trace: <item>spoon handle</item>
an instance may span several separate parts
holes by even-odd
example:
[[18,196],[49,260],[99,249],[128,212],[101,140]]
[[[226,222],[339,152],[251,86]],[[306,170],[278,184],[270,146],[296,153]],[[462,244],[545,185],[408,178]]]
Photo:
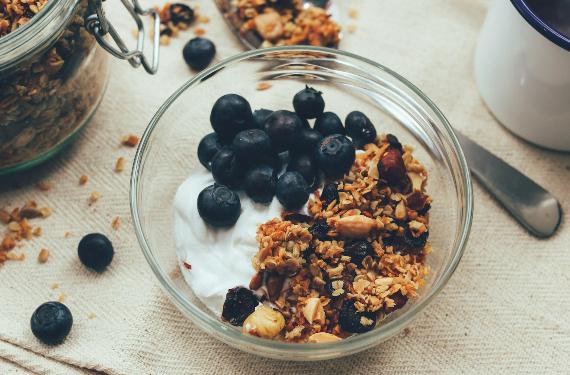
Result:
[[560,205],[556,198],[543,188],[519,171],[485,149],[467,137],[456,131],[456,134],[465,153],[468,165],[472,173],[483,186],[532,234],[538,237],[545,238],[554,234],[560,224],[562,213]]

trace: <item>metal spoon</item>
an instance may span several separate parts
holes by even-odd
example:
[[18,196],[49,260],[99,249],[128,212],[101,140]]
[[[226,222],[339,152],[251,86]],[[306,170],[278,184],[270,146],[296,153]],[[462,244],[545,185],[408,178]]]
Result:
[[[261,47],[264,41],[257,32],[253,31],[242,32],[240,29],[242,22],[237,15],[235,7],[232,0],[213,0],[232,31],[247,49],[256,49]],[[303,0],[303,6],[306,7],[316,6],[327,10],[331,14],[331,18],[336,22],[340,24],[340,13],[334,3],[330,0]],[[342,38],[342,33],[339,37]]]
[[[532,234],[541,238],[549,237],[555,233],[560,224],[562,216],[562,211],[558,200],[543,188],[517,170],[470,139],[456,131],[458,139],[466,156],[469,167],[472,173],[478,180],[508,211],[515,218]],[[263,41],[256,32],[244,33],[240,32],[241,21],[237,17],[231,0],[214,0],[233,32],[247,49],[256,49],[260,47]],[[306,6],[320,6],[327,9],[334,17],[335,11],[333,3],[329,0],[306,0],[302,3]]]

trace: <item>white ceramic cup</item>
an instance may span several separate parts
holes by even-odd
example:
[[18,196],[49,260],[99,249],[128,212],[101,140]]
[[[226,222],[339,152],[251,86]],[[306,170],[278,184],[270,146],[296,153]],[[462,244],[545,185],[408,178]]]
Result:
[[475,74],[480,93],[489,108],[500,122],[511,131],[522,138],[540,146],[563,151],[570,151],[570,39],[549,26],[522,0],[495,0],[490,7],[480,35],[475,60]]

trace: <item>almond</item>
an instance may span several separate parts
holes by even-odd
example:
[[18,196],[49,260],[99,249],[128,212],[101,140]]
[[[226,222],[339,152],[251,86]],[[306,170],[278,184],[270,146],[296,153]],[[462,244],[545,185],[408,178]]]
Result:
[[343,340],[339,337],[329,333],[323,332],[319,332],[309,336],[308,341],[310,343],[327,343],[340,341]]
[[321,303],[320,298],[314,297],[306,300],[306,303],[302,310],[303,314],[306,319],[310,324],[317,323],[324,324],[326,320],[325,313],[323,307]]
[[341,218],[335,223],[336,230],[340,236],[348,238],[365,238],[369,236],[371,232],[377,228],[376,220],[363,215],[354,215]]

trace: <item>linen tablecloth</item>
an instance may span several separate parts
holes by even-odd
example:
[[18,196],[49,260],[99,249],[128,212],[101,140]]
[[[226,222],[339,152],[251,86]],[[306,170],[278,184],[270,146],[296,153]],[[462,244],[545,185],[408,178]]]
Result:
[[[570,155],[541,150],[516,138],[497,123],[479,97],[473,75],[473,59],[477,36],[489,5],[487,0],[352,0],[349,5],[359,10],[358,20],[344,15],[345,22],[356,26],[354,33],[346,33],[341,48],[377,61],[393,69],[418,85],[442,110],[453,125],[549,189],[562,203],[566,219],[556,236],[545,241],[532,238],[486,193],[475,183],[475,217],[468,247],[457,271],[441,294],[404,333],[363,354],[321,363],[278,362],[242,353],[202,333],[173,306],[159,287],[143,257],[133,233],[128,204],[128,168],[120,174],[113,171],[116,158],[124,155],[130,163],[135,150],[119,146],[122,135],[130,133],[140,134],[160,104],[192,74],[181,57],[182,45],[194,35],[189,30],[162,49],[160,71],[155,77],[131,68],[129,64],[112,58],[109,88],[99,110],[75,144],[49,163],[18,177],[0,177],[0,207],[19,207],[29,198],[54,209],[53,215],[40,223],[45,234],[17,250],[28,255],[24,262],[7,262],[0,270],[0,373],[17,374],[29,372],[51,374],[83,373],[128,374],[254,373],[265,374],[313,373],[396,374],[568,373],[570,353],[570,232],[567,224],[570,210]],[[29,318],[38,304],[61,297],[62,293],[76,320],[70,336],[62,345],[51,347],[42,346],[30,332]],[[77,261],[77,243],[85,233],[106,232],[115,245],[116,255],[110,269],[99,275],[88,271]],[[218,60],[242,51],[210,1],[199,1],[201,12],[211,18],[211,23],[199,25],[216,44]],[[110,16],[127,35],[134,27],[119,1],[106,1]],[[43,246],[52,253],[46,265],[36,262],[37,253]],[[88,196],[94,190],[103,193],[99,201],[89,207]],[[39,181],[51,181],[53,188],[46,192],[36,188]],[[113,231],[111,221],[118,215],[121,227]],[[79,187],[78,178],[88,174],[89,183]]]

